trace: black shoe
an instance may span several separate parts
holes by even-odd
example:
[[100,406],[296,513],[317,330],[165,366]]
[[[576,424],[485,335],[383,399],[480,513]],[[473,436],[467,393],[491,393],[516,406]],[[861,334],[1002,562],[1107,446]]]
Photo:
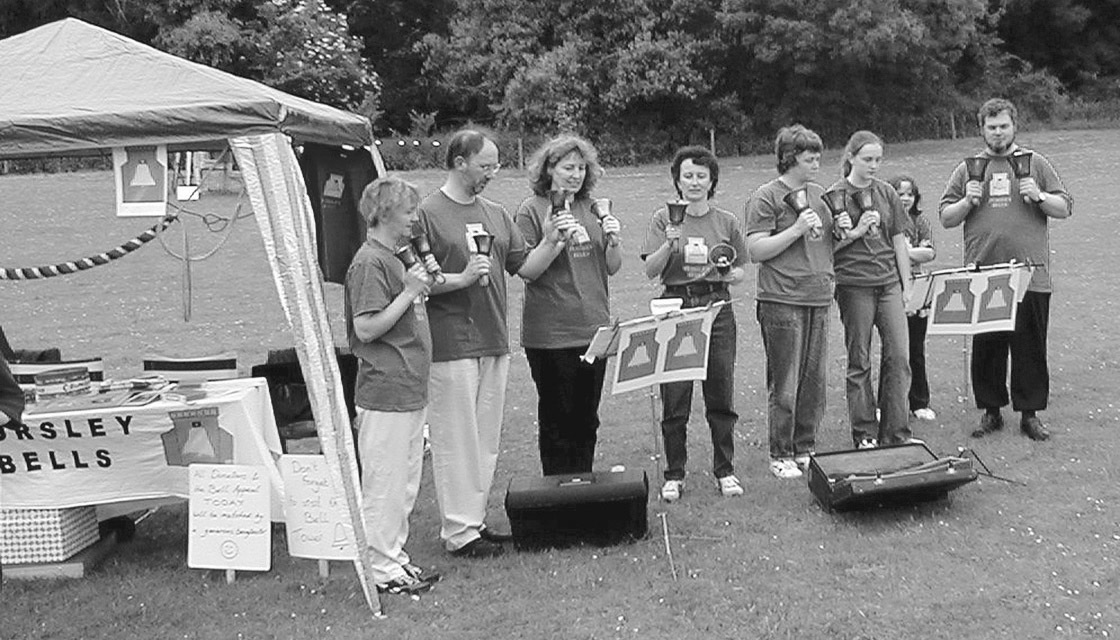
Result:
[[997,413],[995,414],[985,412],[982,416],[978,428],[971,432],[971,436],[975,438],[980,438],[1003,428],[1004,424],[1002,415]]
[[503,543],[512,541],[513,537],[511,533],[501,533],[493,530],[487,526],[483,526],[479,531],[480,537],[485,540],[494,543]]
[[383,583],[376,584],[377,591],[381,593],[400,594],[412,595],[426,592],[432,588],[432,581],[417,578],[407,572],[405,575]]
[[1037,441],[1045,441],[1049,439],[1051,435],[1040,419],[1036,416],[1022,417],[1020,428],[1022,432],[1031,439]]
[[481,537],[475,539],[463,546],[450,552],[454,557],[477,558],[488,558],[502,555],[505,551],[504,547],[497,543],[491,542]]
[[403,566],[404,569],[407,574],[416,579],[425,581],[431,584],[438,582],[441,578],[441,574],[433,570],[431,571],[427,571],[420,567],[411,563]]

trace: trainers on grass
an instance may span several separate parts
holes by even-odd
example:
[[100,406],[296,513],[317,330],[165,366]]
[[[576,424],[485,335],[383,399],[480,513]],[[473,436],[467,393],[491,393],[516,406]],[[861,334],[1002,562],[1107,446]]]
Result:
[[403,568],[408,575],[418,580],[425,581],[431,584],[438,582],[441,578],[441,574],[436,571],[427,571],[416,565],[411,563],[403,565]]
[[936,419],[936,413],[931,409],[927,407],[924,408],[920,408],[913,411],[914,417],[920,420],[928,421],[932,421]]
[[681,480],[666,480],[661,490],[661,498],[667,502],[672,502],[679,499],[685,483]]
[[405,594],[410,595],[423,593],[431,589],[432,583],[428,580],[416,578],[406,572],[405,574],[401,576],[384,583],[378,583],[376,586],[378,592],[394,594]]
[[803,453],[795,455],[794,462],[803,473],[808,471],[808,469],[812,455],[812,453]]
[[744,491],[739,479],[734,475],[730,475],[717,479],[717,485],[720,492],[724,497],[734,497],[743,495]]
[[771,460],[769,466],[770,472],[776,477],[784,479],[790,479],[802,477],[803,474],[794,460],[790,458],[783,458]]

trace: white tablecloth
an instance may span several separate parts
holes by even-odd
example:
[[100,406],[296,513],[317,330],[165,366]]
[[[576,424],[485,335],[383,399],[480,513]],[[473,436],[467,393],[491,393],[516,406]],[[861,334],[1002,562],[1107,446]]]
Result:
[[24,415],[25,430],[19,433],[6,428],[0,439],[0,506],[7,508],[61,508],[98,504],[100,519],[173,499],[186,499],[189,494],[188,466],[191,462],[232,463],[265,466],[272,486],[272,520],[282,520],[283,487],[276,461],[282,450],[266,382],[262,377],[206,383],[207,397],[188,403],[163,400],[140,407],[118,407]]

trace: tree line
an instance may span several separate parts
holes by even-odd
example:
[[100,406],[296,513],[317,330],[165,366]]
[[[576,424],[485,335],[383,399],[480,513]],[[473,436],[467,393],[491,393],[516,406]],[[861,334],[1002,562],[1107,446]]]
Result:
[[709,130],[740,152],[769,140],[776,128],[797,120],[835,141],[857,128],[872,128],[893,140],[947,136],[959,127],[971,134],[976,103],[995,94],[1014,99],[1028,118],[1051,119],[1072,105],[1120,105],[1120,0],[0,0],[0,38],[67,16],[79,17],[180,56],[264,82],[288,92],[369,115],[381,135],[397,132],[420,137],[473,121],[529,139],[564,129],[594,138],[609,160],[632,161],[662,157],[680,143],[707,142]]

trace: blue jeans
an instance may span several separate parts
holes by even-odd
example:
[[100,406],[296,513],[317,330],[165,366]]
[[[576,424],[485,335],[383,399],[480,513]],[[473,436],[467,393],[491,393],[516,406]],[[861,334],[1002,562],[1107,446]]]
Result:
[[[733,475],[734,442],[733,435],[738,416],[734,408],[734,370],[736,355],[736,325],[731,305],[727,304],[720,309],[713,323],[708,355],[707,376],[702,385],[706,414],[713,445],[713,473],[718,478]],[[687,460],[686,427],[691,411],[693,381],[660,384],[663,410],[662,429],[667,465],[664,476],[667,481],[684,479]]]
[[801,306],[760,300],[757,304],[757,316],[767,357],[766,366],[770,456],[776,460],[814,451],[816,434],[824,414],[826,403],[826,374],[829,306]]
[[[879,287],[837,285],[835,294],[844,328],[848,362],[846,380],[847,401],[853,441],[857,444],[864,439],[876,439],[882,444],[895,444],[907,441],[911,436],[907,398],[911,379],[908,331],[900,283]],[[872,383],[871,352],[873,328],[878,330],[881,346],[879,398],[876,402],[875,388]],[[876,407],[881,413],[876,420]]]

